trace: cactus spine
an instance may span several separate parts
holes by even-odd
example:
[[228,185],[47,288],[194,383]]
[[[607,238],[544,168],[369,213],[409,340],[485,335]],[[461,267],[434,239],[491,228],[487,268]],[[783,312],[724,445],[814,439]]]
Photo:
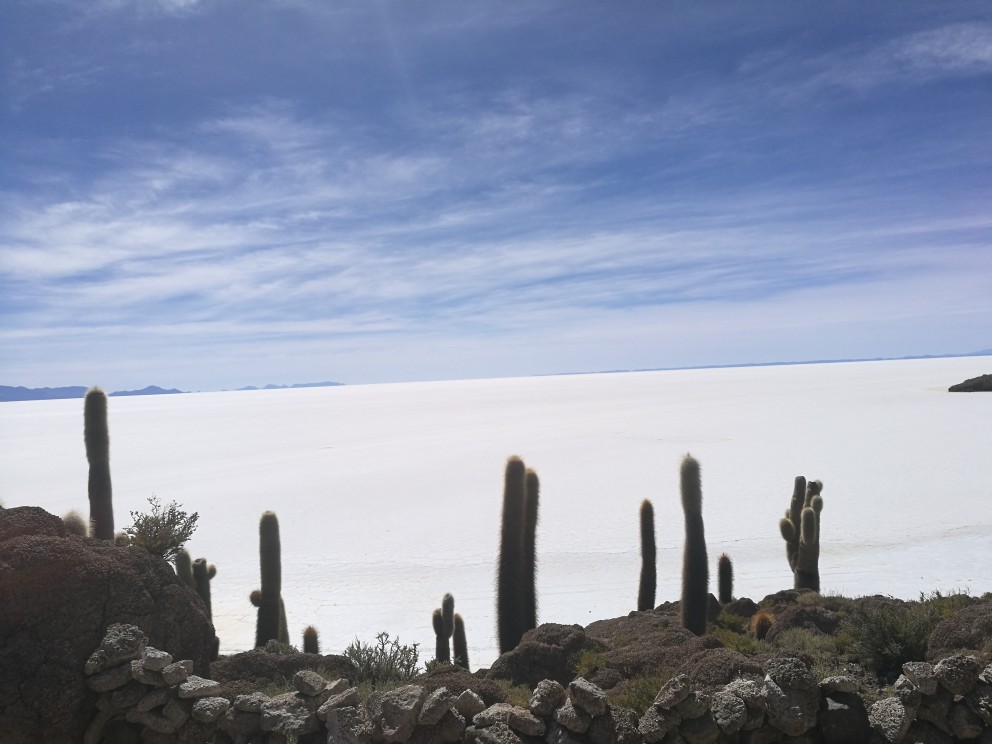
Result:
[[465,669],[466,671],[470,671],[466,636],[464,624],[462,617],[457,612],[454,616],[453,642],[454,648],[454,662]]
[[820,549],[820,516],[823,506],[821,480],[807,482],[804,477],[798,476],[795,480],[794,490],[790,506],[784,518],[780,520],[780,531],[786,543],[788,561],[794,576],[794,588],[820,591],[820,582],[818,568],[818,561]]
[[653,506],[650,500],[644,499],[641,504],[640,511],[641,567],[637,606],[638,611],[647,611],[653,609],[655,605],[657,579],[656,552]]
[[733,566],[730,558],[726,553],[722,553],[718,560],[718,586],[719,600],[721,604],[726,604],[733,601]]
[[682,504],[685,517],[685,544],[683,562],[681,608],[682,627],[699,636],[706,633],[708,601],[708,566],[702,512],[702,499],[699,463],[687,453],[681,464],[680,475]]
[[525,489],[524,522],[522,543],[523,557],[521,562],[522,572],[520,584],[523,611],[522,624],[523,632],[537,627],[536,568],[536,534],[539,512],[539,501],[540,483],[536,472],[528,468],[525,475]]
[[314,626],[310,625],[303,630],[303,652],[305,653],[320,654],[319,635],[318,631]]
[[524,515],[526,500],[526,469],[522,460],[516,456],[508,458],[505,473],[497,586],[497,616],[499,649],[501,654],[512,650],[519,642],[526,629],[523,622],[525,611],[522,601],[522,591],[519,583],[522,572]]
[[208,565],[204,558],[199,558],[192,562],[192,573],[195,590],[205,605],[208,618],[212,620],[212,610],[210,586],[210,581],[216,574],[216,569],[214,565]]
[[262,647],[270,640],[280,638],[281,592],[281,551],[278,520],[275,512],[267,511],[260,518],[260,561],[261,587],[258,597],[258,608],[255,647]]
[[87,390],[84,401],[84,435],[86,454],[89,465],[88,490],[93,537],[113,542],[115,539],[111,481],[109,462],[109,432],[107,420],[107,397],[105,392],[97,386]]

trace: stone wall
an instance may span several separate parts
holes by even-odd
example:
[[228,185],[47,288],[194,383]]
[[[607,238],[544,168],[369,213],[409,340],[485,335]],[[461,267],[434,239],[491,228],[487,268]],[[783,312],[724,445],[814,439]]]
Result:
[[222,744],[316,744],[695,744],[801,742],[832,744],[843,742],[992,742],[992,664],[983,668],[975,656],[955,655],[933,665],[917,661],[905,664],[891,696],[866,707],[853,678],[833,677],[817,682],[803,662],[793,658],[774,658],[766,664],[764,681],[740,678],[714,691],[693,690],[686,675],[678,675],[663,685],[651,707],[640,718],[631,710],[609,706],[605,692],[581,677],[566,686],[546,679],[535,687],[528,709],[502,702],[488,707],[471,689],[456,695],[443,686],[430,693],[413,684],[369,695],[363,704],[356,689],[343,679],[329,682],[313,671],[297,671],[292,682],[297,691],[271,697],[258,692],[221,698],[222,684],[190,674],[193,665],[147,645],[145,635],[133,625],[113,625],[84,668],[89,687],[98,694],[97,713],[85,733],[84,744],[123,742]]

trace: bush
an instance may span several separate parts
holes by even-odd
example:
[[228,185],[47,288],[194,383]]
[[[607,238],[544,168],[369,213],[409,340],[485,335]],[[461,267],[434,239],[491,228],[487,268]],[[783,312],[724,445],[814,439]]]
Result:
[[653,703],[661,687],[673,677],[675,673],[666,669],[663,674],[636,678],[622,682],[606,693],[611,706],[628,708],[633,710],[641,717]]
[[198,513],[189,514],[181,510],[175,502],[170,502],[165,508],[161,506],[157,497],[153,496],[148,499],[151,509],[150,513],[144,514],[134,511],[130,512],[134,524],[124,529],[128,544],[142,548],[171,562],[196,530]]
[[841,629],[849,643],[849,649],[860,658],[862,664],[881,677],[897,676],[904,662],[925,660],[928,637],[941,619],[941,604],[933,601],[903,604],[894,600],[886,603],[859,603],[849,611]]
[[356,671],[355,683],[369,682],[374,685],[396,681],[407,681],[417,675],[419,655],[418,644],[410,646],[401,645],[398,638],[391,641],[388,632],[382,632],[377,635],[375,644],[364,644],[357,639],[344,651],[344,655],[354,663]]

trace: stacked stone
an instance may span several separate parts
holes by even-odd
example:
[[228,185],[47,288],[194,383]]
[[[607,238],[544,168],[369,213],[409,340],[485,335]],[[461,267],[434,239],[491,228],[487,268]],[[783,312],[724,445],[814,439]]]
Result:
[[143,726],[142,740],[147,742],[174,741],[175,735],[185,728],[188,737],[201,734],[199,723],[210,723],[226,710],[229,701],[216,695],[220,690],[219,683],[192,675],[193,664],[191,660],[173,661],[171,655],[147,645],[147,636],[134,625],[114,624],[109,627],[103,641],[86,662],[84,669],[88,687],[98,694],[96,705],[98,711],[84,733],[84,744],[99,744],[108,725],[116,719]]

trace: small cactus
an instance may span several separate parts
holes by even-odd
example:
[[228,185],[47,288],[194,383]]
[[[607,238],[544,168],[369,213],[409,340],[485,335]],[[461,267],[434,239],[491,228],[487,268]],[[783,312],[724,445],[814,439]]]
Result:
[[65,514],[62,519],[67,531],[71,534],[83,537],[89,536],[89,525],[79,512],[73,509]]
[[312,625],[308,625],[303,632],[303,643],[302,647],[304,653],[320,654],[319,635],[318,630]]
[[655,602],[657,581],[656,550],[653,507],[651,500],[643,499],[640,509],[641,568],[637,605],[638,611],[647,611],[654,608]]
[[733,566],[730,558],[726,553],[722,553],[718,560],[718,583],[719,603],[726,604],[733,601]]
[[87,390],[84,401],[84,435],[86,454],[89,465],[88,490],[93,537],[113,542],[115,538],[112,493],[109,459],[109,430],[107,420],[107,394],[97,386]]
[[454,663],[462,667],[467,671],[471,671],[469,665],[469,660],[464,623],[462,617],[456,613],[454,617],[453,646],[454,644]]
[[682,627],[699,636],[705,634],[707,625],[708,595],[708,566],[702,512],[702,498],[699,463],[687,453],[682,462],[680,470],[681,494],[685,520],[685,543],[683,561],[681,608]]

